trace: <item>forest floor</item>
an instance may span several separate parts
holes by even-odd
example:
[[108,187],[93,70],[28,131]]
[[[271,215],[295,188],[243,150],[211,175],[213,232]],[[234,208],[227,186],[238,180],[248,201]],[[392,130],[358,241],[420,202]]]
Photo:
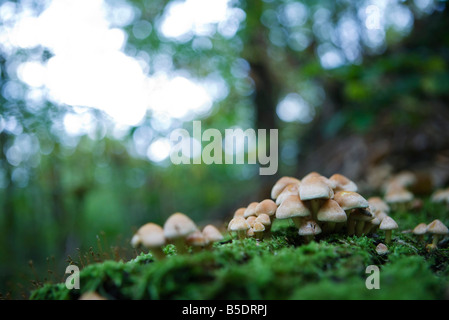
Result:
[[[428,223],[438,218],[447,226],[449,222],[449,210],[444,204],[435,204],[425,199],[420,210],[391,212],[390,216],[397,221],[399,228],[393,235],[388,254],[378,254],[374,248],[386,239],[382,230],[370,235],[360,237],[337,234],[319,236],[309,244],[305,244],[290,221],[280,220],[274,222],[271,238],[261,241],[250,239],[238,240],[227,234],[225,240],[214,244],[213,249],[179,255],[172,244],[165,247],[166,258],[159,260],[154,259],[151,253],[142,253],[130,261],[107,261],[88,265],[80,272],[80,290],[68,290],[64,283],[44,285],[31,293],[31,299],[77,299],[84,293],[94,291],[107,299],[201,299],[207,300],[222,299],[419,299],[449,299],[449,239],[442,239],[437,249],[429,250],[425,245],[431,242],[430,236],[422,243],[409,231],[422,222]],[[366,285],[371,274],[366,268],[371,265],[377,266],[379,270],[379,289],[368,289]]]

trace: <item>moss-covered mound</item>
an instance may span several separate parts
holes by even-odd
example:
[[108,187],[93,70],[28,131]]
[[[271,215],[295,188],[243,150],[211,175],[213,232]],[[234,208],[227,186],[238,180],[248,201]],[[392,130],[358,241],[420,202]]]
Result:
[[[141,255],[128,262],[107,261],[85,267],[80,274],[81,290],[67,290],[65,284],[47,284],[32,293],[31,299],[78,299],[83,293],[94,291],[108,299],[443,299],[449,296],[449,255],[448,242],[444,239],[436,250],[429,250],[411,233],[395,232],[387,254],[378,254],[375,249],[378,244],[384,241],[384,235],[381,231],[369,236],[355,237],[336,234],[319,237],[314,242],[303,244],[294,227],[286,221],[275,221],[271,238],[263,241],[248,239],[242,241],[229,239],[215,244],[212,250],[181,255],[177,255],[174,247],[170,245],[164,249],[168,256],[162,260],[155,260],[150,253]],[[448,209],[442,205],[425,202],[423,208],[416,212],[395,212],[391,214],[398,222],[401,231],[411,229],[420,222],[429,222],[437,218],[447,225],[449,221]],[[380,268],[379,279],[380,289],[367,290],[366,281],[371,274],[365,271],[370,264]]]

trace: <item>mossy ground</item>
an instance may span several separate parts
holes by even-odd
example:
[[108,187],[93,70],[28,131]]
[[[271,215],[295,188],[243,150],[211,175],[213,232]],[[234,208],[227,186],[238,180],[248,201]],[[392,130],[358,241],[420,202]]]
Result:
[[[31,299],[78,299],[83,292],[95,291],[109,299],[443,299],[449,296],[449,254],[448,241],[442,241],[438,249],[430,251],[410,233],[395,232],[387,255],[378,255],[375,249],[377,244],[384,241],[384,234],[379,232],[369,236],[353,237],[337,234],[320,237],[315,241],[305,245],[289,221],[275,221],[271,239],[259,242],[253,239],[237,240],[228,239],[214,245],[213,250],[177,255],[174,247],[169,245],[164,249],[168,257],[157,262],[150,253],[141,255],[128,262],[108,261],[87,266],[80,273],[81,290],[67,290],[64,284],[47,284],[32,293]],[[390,214],[398,223],[401,231],[411,229],[421,222],[429,223],[435,219],[439,219],[448,226],[449,220],[448,208],[443,205],[435,204],[426,201],[419,211],[397,211]],[[365,269],[370,265],[377,265],[380,269],[380,289],[367,290],[365,283],[368,276]]]

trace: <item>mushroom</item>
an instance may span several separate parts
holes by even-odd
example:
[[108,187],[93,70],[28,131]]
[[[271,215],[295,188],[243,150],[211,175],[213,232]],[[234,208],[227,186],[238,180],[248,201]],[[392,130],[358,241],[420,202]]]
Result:
[[344,210],[340,207],[336,201],[329,199],[321,206],[317,214],[317,220],[323,223],[322,227],[323,233],[329,233],[334,231],[336,223],[343,223],[347,221],[347,216]]
[[367,235],[375,231],[380,225],[381,221],[375,214],[373,219],[366,222],[363,230],[363,234]]
[[392,230],[398,229],[398,225],[397,224],[391,217],[387,216],[382,221],[379,227],[380,230],[384,230],[385,232],[385,243],[388,244],[392,241],[391,240]]
[[388,214],[390,212],[390,208],[388,204],[379,197],[371,197],[367,199],[367,200],[369,204],[372,208],[372,212],[382,211]]
[[352,181],[343,175],[337,173],[333,175],[328,179],[336,185],[335,189],[334,187],[334,192],[343,191],[350,191],[357,192],[358,188],[356,184]]
[[203,233],[199,230],[197,230],[186,237],[186,244],[192,246],[194,251],[197,251],[203,248],[209,244],[208,240],[206,238]]
[[371,222],[375,217],[371,212],[369,208],[370,207],[366,208],[359,208],[352,211],[350,215],[350,223],[355,223],[355,234],[356,236],[360,236],[364,234],[364,229],[367,222]]
[[166,244],[166,240],[164,235],[164,231],[162,227],[154,223],[148,223],[142,226],[141,226],[133,237],[131,243],[133,247],[137,247],[142,246],[150,250],[157,259],[163,259],[165,256],[162,247]]
[[438,203],[440,202],[445,203],[449,205],[449,188],[445,188],[447,189],[441,189],[437,190],[432,194],[431,199],[432,202]]
[[234,216],[234,218],[237,217],[243,217],[246,209],[247,208],[243,207],[238,209],[234,212],[233,218]]
[[287,185],[294,184],[300,184],[300,180],[296,179],[297,178],[289,177],[286,176],[281,178],[276,182],[271,191],[271,198],[274,200],[276,200],[279,195]]
[[203,235],[207,241],[209,243],[205,246],[209,249],[212,247],[213,243],[220,241],[222,241],[224,238],[220,231],[214,226],[210,224],[204,227],[202,231]]
[[315,219],[319,208],[326,200],[331,199],[334,195],[334,193],[327,181],[328,179],[324,177],[315,175],[309,176],[303,179],[300,185],[299,190],[299,196],[302,201],[307,201],[310,203],[312,216]]
[[304,237],[305,238],[305,242],[308,243],[314,239],[314,236],[320,234],[322,231],[319,225],[313,220],[303,220],[298,231],[299,235]]
[[299,193],[299,185],[297,184],[289,184],[291,185],[287,185],[279,195],[276,200],[276,205],[280,205],[288,196],[293,195],[298,195]]
[[381,243],[379,243],[376,247],[375,249],[378,254],[380,255],[384,255],[388,253],[389,252],[388,248],[385,244]]
[[271,225],[272,225],[270,217],[268,214],[262,213],[255,219],[255,223],[261,223],[264,225],[265,229],[264,235],[265,237],[269,235],[271,230]]
[[418,240],[419,242],[423,242],[424,240],[424,236],[427,232],[427,224],[425,223],[420,223],[412,231],[414,235],[418,236]]
[[262,201],[256,206],[255,211],[256,216],[258,216],[262,214],[267,214],[270,218],[271,223],[273,222],[277,208],[277,206],[275,202],[269,199],[266,199]]
[[243,217],[246,218],[250,216],[255,216],[255,209],[258,204],[258,202],[251,202],[245,210],[244,213]]
[[250,227],[250,226],[244,217],[237,217],[232,219],[229,223],[228,228],[229,231],[236,232],[240,240],[244,239],[246,235],[247,231]]
[[252,228],[254,235],[257,240],[261,240],[263,239],[263,235],[265,230],[265,226],[260,222],[256,221],[254,224],[254,225]]
[[107,300],[107,299],[96,292],[92,291],[88,292],[86,292],[82,294],[78,300]]
[[178,253],[186,253],[185,240],[187,236],[194,232],[198,230],[194,222],[188,217],[184,214],[178,212],[171,215],[166,221],[164,225],[164,232],[165,238],[176,246]]
[[407,209],[407,205],[412,202],[414,198],[413,194],[402,186],[396,183],[393,183],[388,186],[386,190],[385,197],[384,196],[385,201],[396,209],[401,210],[405,210]]
[[291,219],[298,228],[302,226],[302,218],[309,217],[311,214],[310,210],[307,208],[297,195],[292,195],[287,197],[283,203],[279,206],[276,212],[276,219]]
[[437,247],[438,242],[441,236],[446,236],[449,232],[448,228],[439,220],[437,219],[433,221],[427,226],[427,231],[433,235],[432,243],[430,246],[431,249],[436,249]]
[[348,216],[348,235],[354,235],[355,231],[356,221],[360,219],[362,214],[365,214],[365,212],[361,212],[357,213],[355,209],[365,209],[369,207],[369,204],[367,200],[359,194],[355,192],[349,191],[340,191],[335,194],[334,199],[346,213]]

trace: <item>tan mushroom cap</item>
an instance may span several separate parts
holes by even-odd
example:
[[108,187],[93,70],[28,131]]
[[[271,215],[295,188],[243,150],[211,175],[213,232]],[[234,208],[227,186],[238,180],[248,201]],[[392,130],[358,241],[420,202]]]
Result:
[[419,223],[413,230],[413,234],[418,235],[422,235],[427,233],[427,224],[425,223]]
[[276,205],[280,205],[288,196],[293,195],[299,195],[299,185],[295,184],[290,184],[292,185],[287,185],[284,189],[279,195],[276,200]]
[[246,207],[242,207],[238,209],[234,212],[233,218],[234,217],[240,217],[238,216],[243,217],[244,215],[244,213],[246,209]]
[[254,233],[258,233],[266,231],[265,230],[265,226],[260,222],[255,222],[254,226],[252,228]]
[[356,184],[351,180],[345,176],[337,173],[337,174],[332,175],[329,179],[330,181],[335,183],[336,187],[334,189],[335,192],[342,191],[350,191],[357,192],[358,188]]
[[382,220],[382,221],[379,227],[380,230],[391,230],[398,229],[398,226],[395,220],[388,216]]
[[444,202],[449,203],[449,188],[445,189],[441,189],[437,190],[432,194],[431,198],[432,202]]
[[319,225],[313,220],[307,220],[302,223],[300,229],[299,227],[298,234],[301,236],[307,236],[320,234],[322,231]]
[[154,223],[148,223],[140,227],[133,238],[133,246],[136,246],[140,244],[147,248],[161,247],[161,246],[165,245],[166,241],[164,234],[164,231],[162,227]]
[[302,181],[299,188],[299,196],[302,201],[318,199],[329,199],[333,197],[334,193],[332,189],[326,181],[327,179],[321,176],[310,176]]
[[197,227],[193,221],[188,217],[184,214],[179,212],[171,215],[166,221],[164,225],[164,234],[166,239],[174,239],[186,237],[193,232],[197,231]]
[[78,300],[107,300],[107,299],[96,292],[92,291],[91,292],[87,292],[82,294]]
[[383,255],[389,252],[388,248],[385,244],[381,243],[379,243],[376,247],[376,251],[379,255]]
[[246,209],[243,216],[244,217],[246,218],[250,216],[255,216],[255,209],[258,204],[258,202],[251,202]]
[[391,212],[390,211],[390,208],[388,204],[379,197],[371,197],[367,199],[368,202],[373,209],[373,212],[381,211],[387,213]]
[[359,208],[368,208],[369,204],[367,200],[359,194],[355,192],[349,191],[340,191],[335,194],[334,199],[340,206],[344,211]]
[[402,186],[397,184],[392,184],[387,187],[387,189],[384,198],[387,203],[400,203],[409,202],[413,200],[414,198],[413,194]]
[[441,235],[445,235],[449,233],[449,232],[448,228],[439,220],[437,219],[433,221],[427,226],[427,228],[428,232],[432,234]]
[[277,205],[276,204],[273,200],[269,199],[265,199],[258,204],[255,209],[255,215],[258,216],[262,214],[266,214],[269,216],[271,216],[275,215],[277,209]]
[[412,185],[416,182],[417,178],[415,174],[413,172],[407,171],[403,171],[393,176],[391,183],[397,184],[403,187],[407,187]]
[[246,218],[247,223],[251,226],[249,227],[253,227],[253,226],[255,222],[257,217],[255,216],[248,216],[250,217]]
[[329,199],[321,206],[317,214],[317,220],[319,221],[334,222],[338,223],[347,221],[347,216],[344,210],[339,206],[337,202],[331,199]]
[[205,238],[210,242],[215,242],[223,240],[224,238],[220,231],[214,226],[209,224],[204,227],[202,232]]
[[276,212],[276,219],[287,219],[297,217],[306,217],[311,214],[310,210],[307,208],[297,195],[288,196],[278,208]]
[[200,230],[196,230],[196,231],[187,236],[186,240],[187,244],[194,246],[203,246],[207,245],[209,241],[208,241],[204,235]]
[[271,191],[271,198],[275,200],[276,200],[279,195],[287,185],[292,184],[300,184],[300,180],[293,177],[290,177],[286,176],[281,178],[276,182]]
[[269,215],[264,213],[262,214],[261,214],[255,219],[255,223],[259,222],[263,224],[265,226],[270,226],[271,224],[271,220]]
[[235,218],[234,218],[230,221],[228,226],[228,230],[233,231],[240,231],[247,230],[251,227],[250,226],[244,217],[237,217]]
[[375,217],[381,221],[386,217],[389,215],[385,212],[381,211],[374,211],[374,213]]

